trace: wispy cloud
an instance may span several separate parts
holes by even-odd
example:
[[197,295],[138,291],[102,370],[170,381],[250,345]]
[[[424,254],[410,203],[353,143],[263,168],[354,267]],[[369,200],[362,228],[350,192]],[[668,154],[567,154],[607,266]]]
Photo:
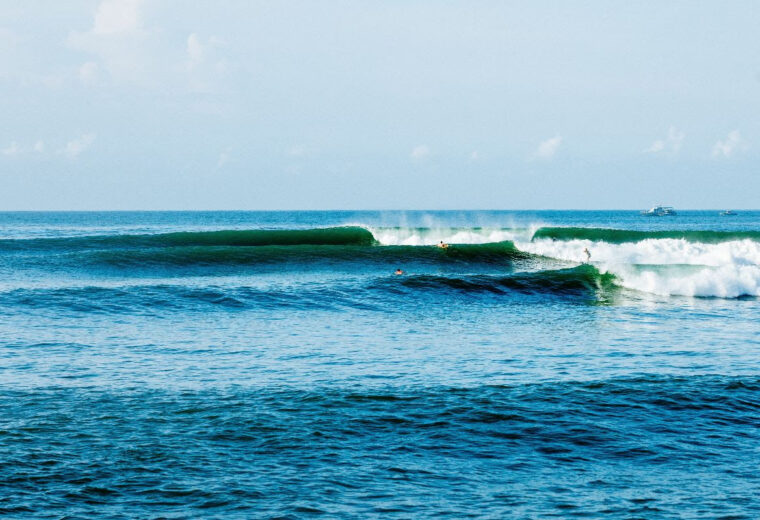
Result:
[[724,140],[719,140],[714,144],[712,152],[712,157],[717,158],[723,157],[724,158],[728,158],[734,156],[735,154],[748,148],[748,146],[738,130],[732,130]]
[[430,153],[430,149],[425,145],[416,145],[411,152],[411,158],[415,160],[420,160],[426,158]]
[[78,75],[81,82],[86,85],[94,85],[98,83],[99,71],[99,67],[97,63],[92,61],[89,61],[82,64],[79,68]]
[[73,159],[77,157],[91,146],[95,140],[96,136],[94,133],[87,133],[67,142],[64,148],[59,151],[68,157]]
[[9,145],[2,149],[0,149],[0,154],[7,156],[15,156],[30,153],[35,153],[39,154],[44,153],[46,149],[44,141],[38,140],[33,145],[27,146],[19,145],[17,141],[12,141]]
[[289,148],[286,152],[288,156],[295,157],[300,157],[306,154],[306,150],[303,146],[294,145]]
[[476,161],[480,159],[480,155],[479,151],[475,150],[471,152],[470,156],[470,160],[472,161]]
[[21,148],[15,140],[6,147],[1,150],[0,151],[3,155],[8,156],[13,156],[17,155],[22,152]]
[[230,155],[232,148],[228,147],[220,153],[217,163],[216,168],[220,169],[229,162],[230,156]]
[[538,146],[534,154],[534,158],[543,159],[551,159],[555,155],[562,143],[563,139],[561,135],[557,135],[541,142]]
[[204,41],[195,32],[188,36],[186,44],[186,54],[185,69],[187,73],[190,90],[196,92],[207,93],[218,89],[220,80],[226,73],[228,68],[226,61],[218,56],[218,49],[224,46],[225,42],[220,38],[212,36]]
[[92,30],[93,34],[121,34],[134,31],[140,27],[141,23],[141,15],[140,10],[143,0],[104,0],[99,5],[94,18],[94,22]]
[[220,90],[231,66],[219,52],[227,43],[216,35],[205,38],[194,32],[190,33],[184,41],[167,39],[165,30],[145,16],[145,0],[102,0],[98,6],[90,28],[83,31],[71,31],[66,42],[70,48],[87,53],[89,58],[78,67],[78,79],[87,86],[125,83],[145,88],[158,88],[183,89],[198,93],[208,93]]
[[650,153],[654,154],[665,153],[677,154],[680,150],[685,137],[685,133],[677,129],[673,126],[671,126],[666,137],[655,141],[647,148],[643,150],[643,153]]
[[94,78],[93,74],[102,67],[113,81],[122,81],[145,85],[155,83],[165,67],[160,66],[159,48],[155,41],[155,31],[151,32],[144,27],[142,12],[143,0],[104,0],[98,5],[91,29],[84,31],[71,31],[66,42],[71,48],[88,53],[97,58],[83,63],[79,70],[79,79],[86,83]]

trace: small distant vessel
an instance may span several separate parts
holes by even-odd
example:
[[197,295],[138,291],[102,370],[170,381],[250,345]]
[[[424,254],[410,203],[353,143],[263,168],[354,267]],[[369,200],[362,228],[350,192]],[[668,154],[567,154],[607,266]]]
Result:
[[720,212],[720,215],[723,216],[736,216],[737,214],[737,213],[731,210],[727,210]]
[[677,214],[674,208],[670,206],[656,205],[648,210],[640,212],[642,215],[651,216],[672,216]]

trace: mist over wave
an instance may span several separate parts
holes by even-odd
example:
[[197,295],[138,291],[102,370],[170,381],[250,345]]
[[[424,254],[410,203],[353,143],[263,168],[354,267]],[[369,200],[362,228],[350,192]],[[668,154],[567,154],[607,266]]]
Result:
[[454,228],[440,227],[428,228],[382,227],[378,228],[368,227],[377,242],[382,245],[399,245],[418,246],[435,245],[442,241],[448,244],[480,244],[504,242],[532,236],[533,231],[529,229],[475,227],[471,228]]

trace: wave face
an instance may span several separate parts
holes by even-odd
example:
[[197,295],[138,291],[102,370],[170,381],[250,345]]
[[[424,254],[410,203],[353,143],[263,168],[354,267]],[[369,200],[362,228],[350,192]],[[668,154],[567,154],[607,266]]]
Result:
[[166,247],[263,246],[332,245],[373,245],[374,238],[371,232],[361,227],[335,227],[331,228],[268,230],[232,230],[164,233],[158,234],[126,235],[100,235],[76,237],[0,240],[0,250],[61,250]]
[[511,242],[493,244],[463,245],[447,250],[437,248],[404,246],[358,246],[353,244],[345,245],[308,245],[302,244],[287,246],[237,246],[175,247],[159,249],[105,250],[78,257],[91,262],[119,266],[174,265],[178,266],[205,265],[275,265],[284,266],[290,264],[312,266],[316,264],[394,264],[423,263],[432,264],[477,263],[509,264],[510,260],[530,256],[517,250]]
[[437,290],[448,289],[465,292],[485,292],[502,294],[515,292],[529,294],[547,294],[556,296],[595,295],[613,288],[614,275],[600,273],[597,269],[589,265],[584,265],[573,268],[516,273],[506,276],[475,275],[467,277],[457,277],[426,275],[404,277],[401,282],[404,287],[425,290]]

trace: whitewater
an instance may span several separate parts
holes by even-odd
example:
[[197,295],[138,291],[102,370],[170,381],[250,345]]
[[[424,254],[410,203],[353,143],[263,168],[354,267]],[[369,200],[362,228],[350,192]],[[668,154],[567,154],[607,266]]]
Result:
[[[662,295],[733,298],[744,296],[760,296],[760,233],[748,232],[629,231],[599,228],[545,228],[537,223],[521,229],[455,228],[369,228],[378,243],[384,245],[432,246],[442,242],[449,244],[484,244],[510,241],[520,251],[547,258],[565,261],[572,264],[581,264],[587,261],[585,251],[589,251],[592,264],[602,273],[612,274],[621,286],[634,290]],[[589,235],[594,239],[577,239],[578,235]],[[682,238],[659,238],[678,235]],[[560,237],[544,238],[553,235]]]

